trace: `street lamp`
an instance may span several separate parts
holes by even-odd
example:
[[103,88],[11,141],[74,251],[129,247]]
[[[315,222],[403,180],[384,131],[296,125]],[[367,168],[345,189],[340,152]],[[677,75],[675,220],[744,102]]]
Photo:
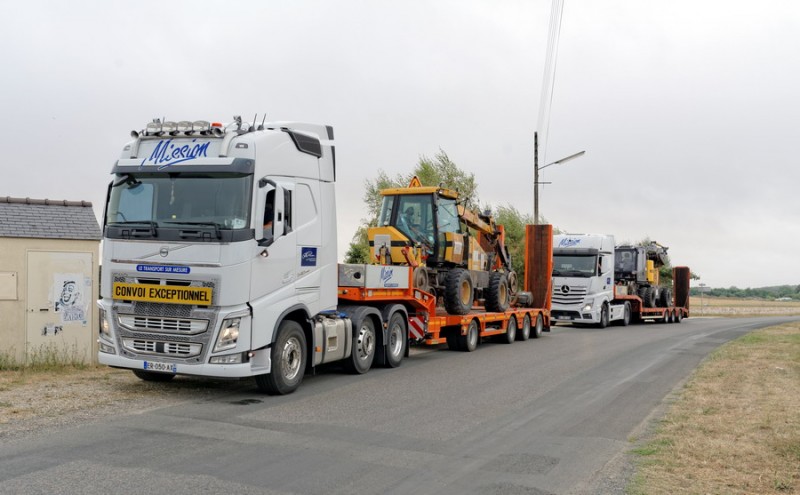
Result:
[[539,225],[539,208],[538,187],[541,182],[539,180],[539,171],[549,166],[563,163],[579,157],[585,154],[585,150],[568,156],[539,167],[538,162],[538,132],[535,132],[534,137],[534,224]]

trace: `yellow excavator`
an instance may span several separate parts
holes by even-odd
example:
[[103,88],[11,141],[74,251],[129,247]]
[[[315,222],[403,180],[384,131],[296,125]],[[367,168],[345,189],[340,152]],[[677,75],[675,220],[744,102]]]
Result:
[[467,314],[476,301],[482,301],[486,311],[501,312],[506,310],[517,291],[517,276],[511,268],[511,260],[505,244],[504,230],[488,212],[483,214],[467,209],[457,191],[440,187],[422,186],[418,178],[414,176],[408,187],[381,190],[383,200],[377,226],[369,229],[368,236],[372,263],[388,265],[405,265],[414,267],[413,282],[415,287],[441,298],[448,313],[459,315]]

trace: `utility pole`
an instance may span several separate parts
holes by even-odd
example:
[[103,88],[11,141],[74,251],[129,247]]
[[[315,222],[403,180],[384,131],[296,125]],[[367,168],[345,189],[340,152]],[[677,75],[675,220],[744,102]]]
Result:
[[534,134],[534,225],[539,225],[539,198],[538,194],[539,180],[538,151],[538,132],[535,131]]

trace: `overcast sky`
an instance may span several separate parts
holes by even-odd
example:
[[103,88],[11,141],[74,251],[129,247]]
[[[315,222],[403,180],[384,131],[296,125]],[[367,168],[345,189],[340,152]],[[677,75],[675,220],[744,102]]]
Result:
[[[550,15],[551,0],[421,1],[69,1],[3,0],[0,21],[1,196],[93,201],[100,222],[110,169],[132,129],[141,129],[152,119],[230,121],[233,115],[268,114],[268,119],[327,123],[336,129],[340,258],[363,215],[363,183],[382,169],[392,174],[410,172],[421,155],[433,156],[441,147],[461,169],[475,174],[482,203],[510,205],[533,214],[533,135],[537,125]],[[545,164],[584,149],[584,157],[543,170],[540,211],[552,224],[569,232],[612,233],[620,243],[649,237],[667,246],[674,265],[689,265],[711,287],[800,284],[799,166],[800,122],[800,1],[645,1],[565,0]]]

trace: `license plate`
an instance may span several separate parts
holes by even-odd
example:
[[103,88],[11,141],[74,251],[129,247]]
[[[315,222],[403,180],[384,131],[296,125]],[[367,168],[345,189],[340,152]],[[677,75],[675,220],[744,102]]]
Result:
[[143,367],[144,370],[153,371],[175,373],[177,373],[177,367],[175,364],[169,363],[155,362],[145,361]]

